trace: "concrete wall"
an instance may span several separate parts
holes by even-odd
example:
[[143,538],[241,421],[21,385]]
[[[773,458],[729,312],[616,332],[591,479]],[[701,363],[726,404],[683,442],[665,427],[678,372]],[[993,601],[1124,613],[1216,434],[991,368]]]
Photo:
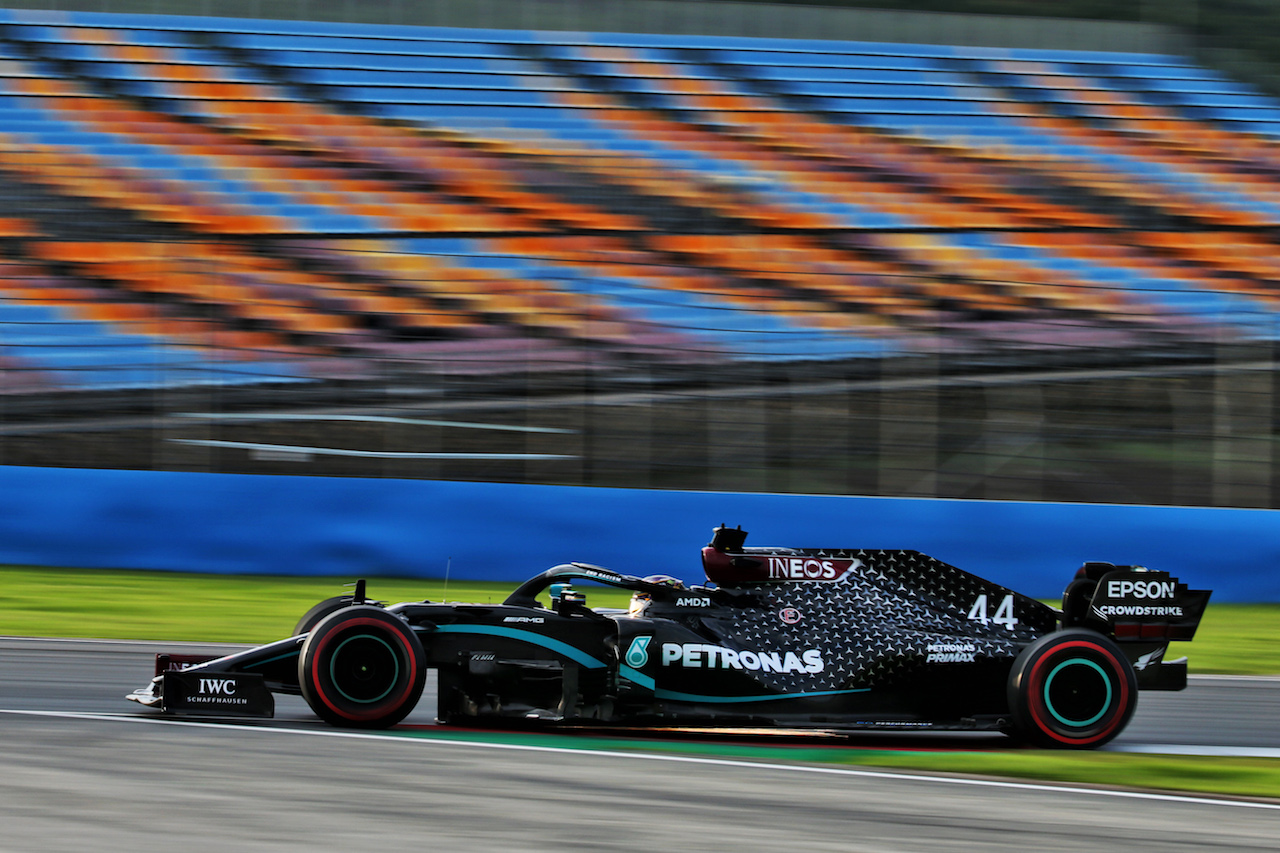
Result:
[[384,479],[330,478],[0,466],[0,564],[154,569],[201,572],[365,576],[443,577],[498,580],[520,580],[562,561],[586,561],[634,574],[668,573],[694,583],[701,580],[698,552],[718,523],[739,524],[751,532],[750,544],[917,549],[1020,591],[1043,597],[1057,596],[1082,561],[1095,559],[1167,570],[1193,586],[1213,588],[1216,601],[1280,601],[1280,520],[1275,511],[695,492]]

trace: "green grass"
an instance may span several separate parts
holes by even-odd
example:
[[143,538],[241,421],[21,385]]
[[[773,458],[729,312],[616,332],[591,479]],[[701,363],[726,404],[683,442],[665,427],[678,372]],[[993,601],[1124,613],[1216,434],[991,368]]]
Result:
[[1194,640],[1190,644],[1175,643],[1169,651],[1189,655],[1191,672],[1245,675],[1280,675],[1280,604],[1214,604],[1211,600]]
[[[351,592],[339,578],[298,578],[212,575],[162,572],[0,567],[0,635],[189,641],[211,641],[259,644],[288,636],[303,613],[319,600]],[[368,596],[391,603],[427,599],[499,604],[515,587],[516,583],[474,583],[433,580],[369,579]],[[625,606],[626,593],[610,590],[591,591],[589,604]]]
[[1247,797],[1280,799],[1280,759],[1260,758],[1150,755],[1107,752],[1065,752],[1026,750],[1012,750],[1005,752],[945,752],[928,753],[883,751],[862,753],[848,762],[863,766],[922,770],[982,776],[1018,778],[1050,782],[1171,791],[1189,791]]
[[[150,572],[0,567],[0,635],[261,643],[287,636],[300,616],[317,601],[344,592],[341,579],[253,577]],[[608,748],[672,751],[705,751],[751,760],[792,760],[1155,789],[1280,798],[1280,760],[1266,759],[1046,752],[1016,749],[984,752],[940,752],[782,746],[733,742],[693,743],[639,738],[610,740]],[[1194,643],[1175,645],[1174,652],[1189,654],[1192,673],[1280,674],[1280,605],[1210,605]],[[390,602],[426,599],[491,603],[501,602],[517,584],[453,582],[446,588],[441,580],[370,579],[369,595]],[[626,592],[598,587],[584,587],[593,606],[625,606]],[[543,738],[549,744],[600,748],[598,738],[522,735]],[[432,737],[475,737],[473,733],[437,732]]]

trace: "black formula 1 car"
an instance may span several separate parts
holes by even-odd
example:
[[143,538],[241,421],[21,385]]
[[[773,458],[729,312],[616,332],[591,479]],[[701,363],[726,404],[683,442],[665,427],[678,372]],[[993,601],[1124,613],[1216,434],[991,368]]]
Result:
[[[1210,595],[1156,570],[1087,562],[1066,587],[1061,611],[915,551],[744,547],[746,532],[721,526],[701,555],[708,584],[688,586],[669,576],[634,577],[579,562],[554,567],[518,586],[501,605],[418,602],[387,605],[366,599],[363,580],[351,595],[324,600],[304,615],[291,638],[212,660],[161,654],[153,681],[127,698],[172,714],[272,716],[274,693],[301,694],[317,715],[337,726],[386,727],[401,721],[419,701],[429,667],[438,670],[438,718],[441,723],[512,725],[515,721],[594,726],[775,727],[835,730],[915,729],[1004,731],[1041,746],[1090,748],[1113,739],[1133,716],[1138,690],[1180,690],[1186,686],[1186,659],[1164,660],[1169,641],[1192,639]],[[575,580],[631,590],[628,610],[591,609]]]

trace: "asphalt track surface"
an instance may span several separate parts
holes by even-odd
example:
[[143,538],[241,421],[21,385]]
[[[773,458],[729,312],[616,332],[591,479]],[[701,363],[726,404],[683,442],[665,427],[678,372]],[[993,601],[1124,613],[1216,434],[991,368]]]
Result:
[[[478,732],[461,743],[405,736],[343,732],[318,723],[300,699],[280,696],[276,720],[241,724],[164,720],[123,701],[123,693],[147,682],[157,647],[149,644],[0,639],[0,851],[282,850],[655,851],[885,851],[1280,850],[1280,805],[1205,796],[1177,796],[772,762],[601,750],[584,735],[581,750],[507,744]],[[1204,678],[1180,694],[1143,694],[1135,720],[1113,746],[1123,750],[1280,755],[1280,681]],[[865,737],[852,744],[953,748],[1003,748],[1003,739],[980,736]],[[432,696],[405,723],[430,725]]]

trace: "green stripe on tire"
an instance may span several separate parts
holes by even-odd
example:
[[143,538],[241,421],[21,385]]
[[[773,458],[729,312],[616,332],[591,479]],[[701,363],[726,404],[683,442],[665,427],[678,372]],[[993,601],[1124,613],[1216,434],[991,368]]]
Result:
[[[1043,688],[1044,703],[1047,709],[1057,721],[1066,726],[1081,728],[1087,727],[1095,723],[1102,718],[1110,706],[1112,697],[1112,689],[1111,680],[1104,669],[1096,663],[1084,658],[1071,658],[1059,664],[1052,669],[1045,681]],[[1050,698],[1050,688],[1055,677],[1064,668],[1076,664],[1083,664],[1095,670],[1102,679],[1106,689],[1105,698],[1099,711],[1093,716],[1086,720],[1071,720],[1066,718],[1056,710]]]
[[[334,687],[346,700],[359,704],[372,704],[385,698],[394,688],[398,681],[400,668],[399,657],[391,646],[384,640],[370,634],[357,634],[343,640],[334,651],[330,659],[329,676]],[[367,699],[358,699],[348,694],[341,686],[340,681],[335,672],[335,668],[344,646],[353,641],[360,639],[373,640],[386,648],[395,667],[393,676],[389,681],[388,687],[382,693],[375,697]]]

